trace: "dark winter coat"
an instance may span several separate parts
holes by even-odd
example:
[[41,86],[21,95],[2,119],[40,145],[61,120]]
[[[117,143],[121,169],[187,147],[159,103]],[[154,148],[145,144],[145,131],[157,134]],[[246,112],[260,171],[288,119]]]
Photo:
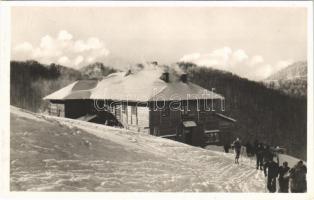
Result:
[[265,176],[266,174],[269,178],[273,178],[278,176],[279,168],[279,164],[275,162],[272,160],[267,162],[266,162],[264,166],[264,170]]
[[254,151],[252,145],[248,142],[246,145],[246,152],[248,156],[250,156],[254,154]]
[[279,169],[279,179],[283,179],[286,174],[287,174],[290,169],[290,167],[288,167],[280,166]]
[[279,192],[286,193],[288,193],[289,185],[289,176],[287,176],[287,174],[290,169],[289,167],[280,166],[279,169],[279,176],[278,180],[279,184]]
[[297,165],[291,169],[290,172],[290,186],[291,192],[306,192],[307,188],[306,177],[307,169],[305,165],[300,166],[298,165]]
[[263,152],[263,157],[265,161],[265,162],[273,160],[273,156],[274,156],[270,149],[264,149]]
[[261,157],[263,156],[263,147],[259,146],[257,146],[256,149],[256,156]]
[[233,145],[234,145],[235,150],[240,151],[241,149],[241,142],[239,141],[234,141]]
[[259,144],[260,144],[256,139],[254,142],[255,153],[257,149]]
[[224,149],[226,153],[228,153],[230,148],[231,148],[230,144],[229,143],[225,143],[227,144],[224,144]]

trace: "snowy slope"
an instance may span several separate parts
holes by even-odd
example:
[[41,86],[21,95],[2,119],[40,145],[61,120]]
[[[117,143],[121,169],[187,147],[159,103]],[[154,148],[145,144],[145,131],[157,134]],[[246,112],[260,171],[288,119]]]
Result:
[[265,192],[264,178],[262,172],[254,168],[254,161],[247,158],[241,158],[240,165],[233,164],[234,155],[220,152],[207,150],[160,138],[141,133],[137,133],[90,123],[35,114],[25,112],[11,106],[11,190],[16,191],[22,190],[39,191],[160,191],[174,192],[178,191],[223,192]]

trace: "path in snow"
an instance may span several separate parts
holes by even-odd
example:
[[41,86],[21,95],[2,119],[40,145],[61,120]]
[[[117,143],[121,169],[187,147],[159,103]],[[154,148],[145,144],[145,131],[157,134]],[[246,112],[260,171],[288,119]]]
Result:
[[234,164],[234,155],[202,149],[173,141],[144,134],[121,130],[85,122],[27,113],[15,108],[11,108],[11,190],[67,191],[162,191],[175,192],[179,191],[220,192],[265,192],[264,177],[261,171],[255,169],[255,162],[243,157],[240,165]]

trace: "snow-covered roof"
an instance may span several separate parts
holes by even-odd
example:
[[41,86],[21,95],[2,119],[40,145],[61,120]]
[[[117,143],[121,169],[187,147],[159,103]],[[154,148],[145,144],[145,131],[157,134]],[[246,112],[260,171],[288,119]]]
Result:
[[59,100],[82,99],[97,99],[110,100],[125,101],[146,102],[160,100],[164,100],[168,101],[171,100],[216,99],[223,99],[224,97],[190,82],[185,83],[180,80],[178,75],[170,74],[170,78],[169,82],[159,79],[164,71],[158,68],[147,69],[128,74],[128,75],[124,72],[119,72],[111,74],[98,81],[96,80],[80,80],[73,83],[43,98],[46,100]]

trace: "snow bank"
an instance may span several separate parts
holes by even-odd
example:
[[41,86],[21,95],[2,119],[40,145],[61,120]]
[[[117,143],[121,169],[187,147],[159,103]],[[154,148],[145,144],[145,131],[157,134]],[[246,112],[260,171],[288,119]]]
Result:
[[131,192],[140,191],[183,192],[264,192],[264,178],[262,172],[255,169],[255,162],[243,157],[238,165],[234,164],[234,155],[202,149],[177,142],[140,133],[79,121],[29,113],[24,112],[18,109],[11,109],[11,124],[11,190],[18,191],[112,191]]

